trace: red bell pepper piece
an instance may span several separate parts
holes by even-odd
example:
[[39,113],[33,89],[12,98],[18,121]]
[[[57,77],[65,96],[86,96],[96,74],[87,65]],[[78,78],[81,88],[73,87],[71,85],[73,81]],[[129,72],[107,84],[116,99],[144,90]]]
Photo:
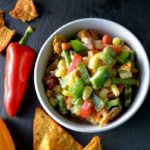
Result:
[[76,69],[76,68],[82,57],[78,54],[75,54],[73,59],[68,69],[68,73],[69,73],[75,69]]
[[89,117],[89,116],[91,112],[91,106],[92,106],[90,101],[86,100],[86,102],[85,100],[81,108],[80,112],[80,116],[81,118],[85,118]]
[[29,36],[33,31],[33,27],[29,26],[26,31],[23,37],[20,41],[19,43],[10,43],[7,48],[6,53],[6,61],[5,70],[4,89],[4,102],[7,113],[12,117],[18,112],[20,106],[24,96],[26,89],[30,72],[31,72],[33,65],[35,61],[36,55],[35,51],[31,48],[27,46],[24,46],[25,43]]
[[112,38],[107,34],[105,34],[102,38],[102,44],[112,44]]

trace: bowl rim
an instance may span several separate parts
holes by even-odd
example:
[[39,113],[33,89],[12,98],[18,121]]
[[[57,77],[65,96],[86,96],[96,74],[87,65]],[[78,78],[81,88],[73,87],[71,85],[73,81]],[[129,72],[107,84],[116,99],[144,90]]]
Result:
[[[145,99],[148,92],[149,87],[150,83],[150,67],[148,58],[145,50],[143,46],[136,36],[129,30],[125,27],[113,21],[101,18],[81,18],[83,19],[78,19],[70,22],[60,27],[51,34],[50,35],[44,43],[41,48],[38,54],[35,65],[34,70],[34,83],[35,89],[38,99],[40,102],[40,103],[44,109],[48,114],[50,116],[58,123],[63,126],[69,129],[80,132],[94,133],[95,132],[103,132],[117,127],[121,125],[131,118],[139,109],[143,103]],[[38,63],[40,59],[40,57],[45,48],[45,47],[51,40],[54,35],[64,28],[65,28],[75,23],[77,23],[87,21],[95,21],[97,20],[111,24],[113,24],[120,27],[124,30],[132,35],[134,39],[136,39],[143,51],[145,56],[144,61],[145,66],[147,69],[148,76],[146,86],[145,84],[145,89],[143,92],[141,98],[140,96],[141,101],[139,101],[137,105],[131,109],[128,109],[124,114],[124,116],[122,116],[118,119],[111,123],[101,128],[97,126],[99,125],[93,125],[92,128],[88,129],[87,129],[80,127],[73,126],[68,124],[62,120],[61,120],[54,115],[45,104],[44,101],[43,101],[38,88],[37,77]]]

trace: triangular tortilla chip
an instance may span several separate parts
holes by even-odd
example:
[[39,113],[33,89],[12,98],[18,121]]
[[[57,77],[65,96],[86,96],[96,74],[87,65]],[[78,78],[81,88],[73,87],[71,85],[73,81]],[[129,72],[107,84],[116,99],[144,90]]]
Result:
[[6,27],[7,26],[4,26],[0,27],[0,52],[2,52],[6,47],[16,32],[15,30],[12,30]]
[[39,150],[51,150],[51,146],[50,139],[48,133],[46,133],[43,137],[38,149]]
[[0,10],[0,27],[3,26],[4,26],[4,21],[3,16],[3,12],[4,11]]
[[89,142],[91,143],[87,143],[89,144],[82,150],[102,150],[102,148],[100,142],[100,138],[98,136],[94,136],[96,137],[93,137],[91,141]]
[[33,129],[33,146],[34,150],[82,150],[82,146],[69,134],[62,128],[52,119],[40,108],[36,108],[35,113]]
[[15,7],[13,7],[15,8],[8,13],[14,18],[22,20],[23,22],[27,21],[31,21],[32,20],[38,16],[38,14],[35,7],[33,0],[18,0]]
[[6,47],[16,32],[15,30],[12,30],[8,28],[5,26],[4,27],[5,21],[3,17],[3,12],[4,11],[0,10],[0,52],[2,52]]

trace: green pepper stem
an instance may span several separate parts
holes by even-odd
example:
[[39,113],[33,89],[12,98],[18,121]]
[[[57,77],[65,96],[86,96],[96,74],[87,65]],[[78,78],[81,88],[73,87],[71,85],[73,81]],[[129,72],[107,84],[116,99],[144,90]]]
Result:
[[31,26],[28,26],[24,34],[24,35],[19,42],[20,45],[25,45],[27,40],[31,34],[35,29]]

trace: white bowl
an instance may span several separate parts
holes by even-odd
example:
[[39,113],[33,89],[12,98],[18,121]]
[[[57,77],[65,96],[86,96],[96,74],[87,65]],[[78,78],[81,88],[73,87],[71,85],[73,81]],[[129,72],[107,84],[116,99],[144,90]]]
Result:
[[[57,122],[63,126],[72,130],[78,131],[81,132],[99,132],[109,130],[118,126],[122,124],[134,115],[142,104],[143,103],[149,88],[150,80],[150,70],[148,58],[146,53],[141,43],[140,42],[129,30],[122,26],[114,22],[108,20],[96,18],[86,18],[84,19],[80,19],[66,24],[58,29],[53,33],[50,36],[46,41],[42,47],[38,55],[35,66],[34,75],[34,79],[35,89],[39,100],[45,111]],[[128,110],[117,119],[112,122],[106,126],[101,128],[97,125],[93,125],[88,123],[84,124],[79,122],[75,122],[68,119],[64,116],[60,115],[53,107],[51,107],[45,94],[45,92],[43,82],[44,73],[52,52],[52,40],[55,34],[61,33],[65,35],[65,36],[69,36],[73,34],[83,28],[92,29],[103,33],[107,33],[111,35],[113,37],[117,36],[123,39],[136,53],[137,58],[140,70],[140,85],[132,103]]]

